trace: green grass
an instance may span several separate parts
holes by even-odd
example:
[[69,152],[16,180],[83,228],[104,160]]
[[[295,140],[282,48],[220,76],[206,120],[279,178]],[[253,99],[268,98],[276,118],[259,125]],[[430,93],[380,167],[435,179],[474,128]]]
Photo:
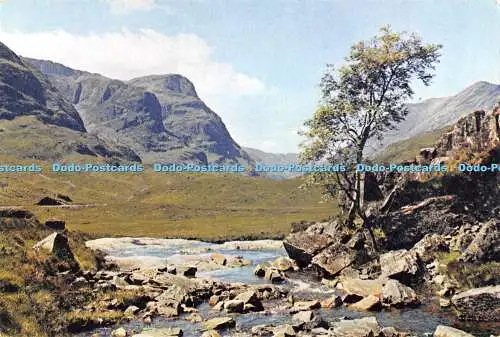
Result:
[[451,126],[447,126],[440,129],[422,133],[407,139],[391,144],[382,152],[373,157],[373,162],[381,163],[383,162],[396,163],[414,159],[416,155],[418,155],[420,149],[427,147],[435,146],[436,143],[444,133],[450,130]]

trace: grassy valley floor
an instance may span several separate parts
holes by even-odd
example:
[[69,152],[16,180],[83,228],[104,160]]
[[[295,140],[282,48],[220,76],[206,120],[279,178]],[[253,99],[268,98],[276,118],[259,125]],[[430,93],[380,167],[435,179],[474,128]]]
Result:
[[[319,191],[299,189],[302,182],[300,178],[288,180],[273,180],[230,174],[155,173],[148,169],[142,173],[109,174],[101,173],[52,173],[48,163],[38,162],[45,167],[42,174],[30,173],[0,174],[0,206],[20,206],[33,212],[43,221],[49,218],[60,218],[66,220],[68,229],[92,234],[98,236],[140,236],[196,238],[206,240],[222,240],[240,238],[258,238],[279,237],[288,233],[291,222],[303,220],[322,220],[338,212],[335,203],[322,203]],[[69,196],[72,200],[68,207],[48,207],[34,205],[44,196],[54,197],[58,194]],[[18,160],[2,157],[0,163],[18,163]]]

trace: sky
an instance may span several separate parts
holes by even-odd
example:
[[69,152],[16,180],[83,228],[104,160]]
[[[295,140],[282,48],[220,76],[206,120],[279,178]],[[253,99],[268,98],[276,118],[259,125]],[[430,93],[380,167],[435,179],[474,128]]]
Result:
[[377,33],[381,25],[390,24],[394,30],[417,32],[426,42],[443,44],[442,56],[431,87],[416,86],[415,100],[453,95],[479,80],[500,84],[500,0],[4,0],[0,0],[0,40],[20,55],[51,60],[73,68],[95,72],[121,80],[152,74],[181,73],[193,82],[199,95],[223,120],[232,136],[239,144],[271,152],[297,152],[301,138],[297,133],[304,121],[312,116],[319,100],[318,84],[327,64],[341,65],[351,46],[355,41],[368,39]]

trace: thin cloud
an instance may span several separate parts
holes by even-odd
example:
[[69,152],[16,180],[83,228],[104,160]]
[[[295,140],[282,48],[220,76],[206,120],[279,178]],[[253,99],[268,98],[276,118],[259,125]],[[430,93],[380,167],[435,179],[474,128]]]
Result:
[[102,74],[109,77],[124,80],[152,74],[178,73],[187,77],[193,82],[201,96],[220,95],[236,96],[262,94],[267,90],[265,84],[258,79],[249,75],[238,72],[230,63],[217,62],[213,57],[213,49],[206,41],[194,34],[182,34],[170,36],[151,29],[143,29],[136,31],[123,29],[117,32],[81,35],[69,33],[63,30],[39,32],[12,32],[0,31],[0,40],[20,55],[36,58],[52,60],[74,68]]

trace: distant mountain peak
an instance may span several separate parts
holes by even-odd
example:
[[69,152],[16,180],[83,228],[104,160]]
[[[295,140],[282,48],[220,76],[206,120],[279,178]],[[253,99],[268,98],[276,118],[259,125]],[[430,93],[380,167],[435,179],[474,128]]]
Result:
[[193,83],[185,77],[179,74],[167,74],[163,75],[152,75],[144,76],[132,79],[128,83],[141,86],[141,82],[143,87],[147,82],[149,88],[153,88],[165,90],[175,93],[193,97],[198,97],[198,96]]

